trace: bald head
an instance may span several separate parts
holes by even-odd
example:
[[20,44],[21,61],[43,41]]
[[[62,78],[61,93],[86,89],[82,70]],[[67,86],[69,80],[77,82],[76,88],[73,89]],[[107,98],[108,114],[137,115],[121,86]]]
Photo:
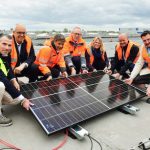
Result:
[[126,33],[121,33],[120,35],[119,33],[118,39],[121,47],[123,47],[127,46],[129,41],[128,36]]
[[22,24],[16,24],[16,25],[14,29],[13,33],[15,40],[18,44],[20,44],[24,41],[26,32],[26,27]]
[[14,31],[23,30],[26,32],[26,27],[22,24],[16,24],[15,29],[14,27]]

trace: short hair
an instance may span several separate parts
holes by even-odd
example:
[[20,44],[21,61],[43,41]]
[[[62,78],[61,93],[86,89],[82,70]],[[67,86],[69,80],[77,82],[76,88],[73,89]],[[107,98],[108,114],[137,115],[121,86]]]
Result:
[[150,31],[149,30],[145,30],[141,35],[141,39],[143,36],[147,36],[145,35],[150,34]]
[[12,38],[12,36],[7,34],[2,34],[4,33],[0,34],[0,41],[1,39],[1,38],[5,37],[9,39],[10,41]]
[[65,38],[63,34],[56,34],[54,37],[54,41],[60,41],[65,42]]

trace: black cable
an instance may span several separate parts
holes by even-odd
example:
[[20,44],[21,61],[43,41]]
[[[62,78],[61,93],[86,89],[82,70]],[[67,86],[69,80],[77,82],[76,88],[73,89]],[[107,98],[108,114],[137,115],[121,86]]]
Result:
[[97,142],[100,147],[101,150],[103,149],[102,146],[99,141],[94,138],[90,135],[87,135],[96,142]]
[[91,147],[90,150],[93,150],[93,142],[90,136],[87,137],[89,138],[91,143]]

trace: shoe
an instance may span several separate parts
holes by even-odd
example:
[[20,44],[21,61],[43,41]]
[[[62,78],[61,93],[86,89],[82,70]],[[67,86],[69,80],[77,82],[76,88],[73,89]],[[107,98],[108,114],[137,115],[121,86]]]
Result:
[[8,118],[7,118],[1,114],[0,117],[0,126],[3,126],[4,127],[12,125],[12,120]]

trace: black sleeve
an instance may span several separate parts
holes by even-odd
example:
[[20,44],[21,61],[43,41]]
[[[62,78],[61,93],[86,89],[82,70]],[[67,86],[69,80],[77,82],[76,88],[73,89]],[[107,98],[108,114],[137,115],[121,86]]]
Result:
[[139,47],[138,47],[135,45],[134,44],[131,48],[129,56],[124,66],[121,67],[120,73],[121,75],[125,73],[133,63],[139,52]]
[[86,50],[85,55],[86,61],[86,65],[89,71],[93,71],[94,69],[94,68],[90,62],[90,56]]
[[106,51],[104,55],[106,66],[108,67],[109,66],[109,62]]
[[7,78],[1,70],[0,71],[0,81],[3,82],[3,83],[5,86],[6,91],[11,95],[13,99],[16,98],[22,94],[14,87],[14,86]]
[[30,52],[29,56],[25,62],[29,65],[33,65],[32,64],[35,60],[36,59],[35,52],[33,47],[33,43],[30,50]]
[[10,80],[14,78],[15,78],[14,72],[13,71],[11,67],[10,67],[7,78]]
[[111,61],[111,70],[113,74],[114,72],[114,71],[119,61],[118,56],[117,50],[116,52],[115,50],[115,55],[113,59]]

